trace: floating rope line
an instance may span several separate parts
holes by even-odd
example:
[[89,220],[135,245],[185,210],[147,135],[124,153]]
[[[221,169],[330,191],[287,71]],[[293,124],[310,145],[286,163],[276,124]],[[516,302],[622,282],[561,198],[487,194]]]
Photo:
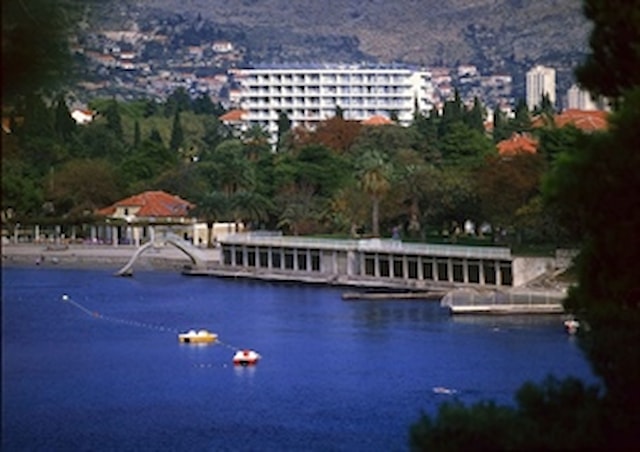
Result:
[[92,311],[80,303],[67,296],[65,293],[62,297],[62,301],[68,303],[77,308],[86,314],[94,318],[98,318],[116,323],[156,330],[170,332],[178,334],[179,330],[175,328],[172,328],[160,325],[141,322],[114,317],[102,314],[96,311]]
[[[170,332],[175,334],[179,334],[180,330],[176,328],[173,328],[160,325],[147,323],[110,316],[102,314],[96,311],[92,311],[80,303],[74,300],[66,294],[62,294],[62,301],[71,305],[93,318],[97,318],[121,324],[166,332]],[[232,345],[216,339],[214,343],[230,349],[236,352],[243,349]]]

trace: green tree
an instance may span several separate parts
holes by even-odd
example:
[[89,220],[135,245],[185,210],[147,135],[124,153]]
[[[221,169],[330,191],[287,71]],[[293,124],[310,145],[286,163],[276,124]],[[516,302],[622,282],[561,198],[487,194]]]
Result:
[[550,97],[548,93],[543,93],[540,103],[535,107],[534,112],[535,115],[542,115],[546,119],[552,121],[555,114],[556,113],[554,104],[551,101]]
[[197,114],[210,115],[219,116],[224,113],[224,108],[219,104],[214,104],[208,94],[204,93],[193,100],[193,112]]
[[626,90],[640,86],[640,74],[637,69],[640,65],[640,29],[637,25],[640,21],[640,6],[637,1],[631,1],[583,0],[583,10],[586,17],[592,22],[593,26],[589,40],[590,46],[590,52],[583,64],[576,69],[576,75],[580,84],[594,95],[600,95],[614,100],[620,98]]
[[190,111],[192,110],[191,106],[192,102],[190,97],[188,93],[184,87],[178,87],[174,92],[170,94],[165,102],[164,107],[164,114],[167,119],[174,116],[177,111],[180,112]]
[[326,198],[330,198],[336,190],[340,188],[349,173],[350,168],[345,159],[333,153],[327,147],[320,145],[304,146],[294,160],[295,170],[296,174],[295,178],[298,183],[304,182],[313,187],[315,193]]
[[538,150],[546,159],[550,163],[556,160],[556,158],[566,152],[568,152],[576,147],[579,141],[584,134],[581,130],[572,125],[567,125],[561,128],[551,127],[542,127],[537,131],[538,141]]
[[171,131],[171,136],[169,144],[169,149],[177,152],[183,143],[184,141],[184,132],[180,120],[180,111],[176,108],[173,119],[173,123]]
[[389,191],[391,187],[391,178],[392,168],[388,162],[387,157],[383,152],[376,150],[368,150],[362,155],[357,163],[359,185],[363,192],[369,196],[371,203],[371,229],[373,236],[380,237],[380,204],[382,199]]
[[527,205],[539,192],[540,182],[546,167],[544,158],[540,154],[518,153],[508,158],[497,156],[488,158],[483,166],[478,169],[476,178],[477,184],[477,190],[482,206],[483,218],[492,224],[493,230],[502,229],[510,229],[516,225],[516,214],[519,209]]
[[314,193],[314,188],[303,182],[298,184],[294,183],[281,189],[276,197],[275,202],[276,209],[280,212],[277,227],[286,229],[293,235],[307,234],[313,232],[317,227],[320,215],[320,210],[318,206],[317,199]]
[[141,141],[141,137],[140,124],[138,120],[136,120],[134,124],[134,131],[133,148],[135,149],[139,148]]
[[73,159],[61,166],[55,173],[53,182],[47,194],[47,198],[52,202],[58,215],[76,218],[91,216],[95,210],[113,202],[122,194],[115,167],[109,162],[105,160],[95,160]]
[[230,198],[235,193],[242,190],[252,191],[255,187],[256,181],[254,168],[247,159],[243,156],[243,144],[238,140],[228,140],[217,146],[214,152],[213,159],[213,168],[216,179],[217,187]]
[[69,46],[69,39],[77,26],[86,3],[79,0],[30,0],[28,1],[5,1],[2,5],[2,91],[3,105],[12,105],[24,96],[52,91],[72,78],[74,66]]
[[444,403],[439,408],[435,421],[425,415],[409,429],[411,450],[463,451],[470,450],[484,451],[503,450],[600,450],[606,446],[601,426],[603,420],[599,412],[599,396],[597,387],[586,387],[580,380],[569,378],[561,381],[549,376],[540,386],[528,382],[516,393],[516,407],[499,406],[493,402],[480,402],[468,407],[457,401]]
[[486,114],[485,113],[484,107],[477,96],[473,98],[474,100],[472,108],[466,111],[464,115],[464,121],[471,129],[479,132],[484,134],[485,130],[484,123]]
[[277,150],[281,152],[284,148],[284,143],[285,137],[291,129],[291,121],[286,112],[281,111],[278,116],[278,121],[277,144]]
[[[638,448],[640,425],[640,391],[637,383],[640,379],[640,289],[638,284],[640,237],[640,180],[637,176],[640,170],[640,85],[637,72],[630,67],[638,64],[640,32],[636,26],[640,5],[636,2],[607,2],[599,0],[585,0],[585,12],[594,22],[590,41],[592,53],[577,71],[579,81],[593,93],[616,97],[617,111],[610,120],[609,131],[576,137],[576,147],[559,153],[555,158],[544,186],[545,202],[556,209],[564,226],[579,236],[582,243],[577,261],[577,284],[570,291],[564,306],[580,318],[581,325],[578,338],[596,373],[601,377],[605,391],[602,396],[565,379],[558,388],[530,387],[517,403],[525,409],[499,422],[510,427],[502,433],[497,432],[487,447],[498,449],[535,448],[634,450]],[[434,424],[427,419],[415,425],[412,446],[416,449],[429,447],[439,431],[444,431],[452,450],[476,430],[470,425],[480,418],[464,407],[460,409],[467,420],[453,425],[441,415]],[[508,441],[514,431],[523,438],[520,443]],[[520,416],[526,416],[524,428],[518,428]]]
[[439,135],[442,136],[448,133],[451,126],[458,123],[462,122],[464,118],[465,109],[460,97],[459,91],[456,89],[454,92],[454,99],[449,100],[444,103],[442,116],[439,125]]
[[531,116],[530,112],[526,103],[523,99],[520,99],[516,106],[515,111],[515,117],[510,123],[511,132],[515,132],[520,133],[530,132],[532,128],[532,123]]
[[488,155],[496,151],[491,141],[485,134],[471,128],[460,121],[450,125],[447,132],[439,141],[439,147],[442,157],[445,162],[457,164],[474,164],[482,161]]
[[63,142],[68,142],[74,134],[76,130],[76,125],[75,121],[71,116],[67,106],[63,95],[58,95],[55,102],[54,121],[54,128],[59,139]]
[[420,203],[428,191],[433,188],[435,168],[425,162],[416,151],[410,150],[402,150],[396,154],[394,161],[394,185],[398,190],[397,200],[402,202],[407,211],[406,216],[407,230],[413,237],[417,237],[422,231],[422,226],[421,221],[423,216],[420,210]]
[[199,218],[203,219],[207,224],[208,233],[207,234],[207,247],[209,248],[214,246],[213,239],[213,227],[216,222],[226,219],[230,219],[228,215],[231,209],[229,197],[225,193],[215,190],[214,191],[206,192],[203,196],[196,198],[196,208],[194,209],[194,213]]
[[[39,215],[44,201],[44,197],[43,188],[40,184],[41,180],[33,176],[31,169],[25,162],[17,158],[8,158],[3,155],[1,168],[2,172],[1,182],[2,192],[2,209],[3,213],[6,218],[14,218],[18,221]],[[6,151],[5,143],[3,143],[3,152]]]
[[494,143],[498,143],[510,137],[512,132],[510,129],[506,115],[502,110],[499,105],[496,105],[493,112],[493,139]]
[[123,134],[122,119],[120,113],[120,109],[118,103],[114,98],[108,104],[105,109],[103,113],[106,120],[106,125],[108,129],[112,131],[116,138],[121,141],[123,140]]
[[78,135],[78,143],[74,148],[72,153],[74,157],[94,159],[106,159],[118,164],[124,158],[126,151],[125,144],[118,138],[115,132],[102,121],[97,121],[80,128]]
[[231,134],[227,128],[222,124],[218,118],[209,116],[203,118],[204,133],[202,139],[207,149],[213,149],[223,141],[229,139]]

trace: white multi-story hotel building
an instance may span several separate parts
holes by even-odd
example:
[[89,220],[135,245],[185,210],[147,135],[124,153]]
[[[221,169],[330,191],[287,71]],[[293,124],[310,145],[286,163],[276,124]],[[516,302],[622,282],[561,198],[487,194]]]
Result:
[[542,95],[547,94],[553,106],[556,102],[556,74],[555,69],[539,65],[537,65],[526,73],[526,100],[529,110],[532,110],[541,103]]
[[297,67],[274,67],[236,70],[233,75],[241,87],[238,107],[245,111],[243,117],[249,126],[260,125],[273,137],[277,135],[279,113],[287,113],[293,127],[300,125],[312,128],[319,122],[334,116],[338,107],[342,109],[344,120],[363,120],[379,115],[389,118],[394,115],[402,126],[411,124],[416,106],[423,112],[428,112],[431,108],[430,100],[433,92],[430,73],[426,71],[416,71],[406,68],[345,66]]

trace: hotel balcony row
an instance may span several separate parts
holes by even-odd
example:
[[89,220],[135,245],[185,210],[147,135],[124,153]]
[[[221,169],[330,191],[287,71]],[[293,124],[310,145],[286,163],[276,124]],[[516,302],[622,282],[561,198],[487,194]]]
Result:
[[[400,121],[411,121],[413,117],[413,110],[409,108],[402,109],[394,108],[380,109],[352,109],[344,111],[344,118],[348,120],[364,120],[377,115],[382,115],[387,116],[391,110],[397,114]],[[335,108],[327,108],[325,109],[297,109],[288,113],[288,118],[294,122],[319,121],[333,117],[335,114]],[[245,119],[250,122],[265,121],[277,122],[279,114],[278,110],[263,110],[261,111],[252,111],[246,114]]]
[[[264,74],[250,74],[241,79],[245,84],[271,85],[323,85],[348,84],[397,85],[412,84],[412,73],[407,73],[383,74],[376,73],[368,74],[357,73],[331,74],[292,74],[288,73],[280,74],[276,73]],[[423,78],[423,80],[428,80],[428,78]]]
[[283,98],[271,99],[245,98],[242,102],[242,108],[247,110],[264,109],[276,109],[280,110],[284,109],[305,108],[335,108],[338,104],[342,107],[367,108],[391,108],[396,109],[413,107],[413,99],[409,97],[403,98],[344,98],[336,97],[334,98],[307,98],[303,99]]
[[[282,85],[268,87],[260,85],[252,86],[245,85],[244,94],[255,96],[279,96],[283,95],[300,96],[325,96],[338,94],[349,95],[404,95],[414,92],[411,86],[355,86],[344,86],[302,87],[280,86]],[[422,90],[427,92],[426,88]]]

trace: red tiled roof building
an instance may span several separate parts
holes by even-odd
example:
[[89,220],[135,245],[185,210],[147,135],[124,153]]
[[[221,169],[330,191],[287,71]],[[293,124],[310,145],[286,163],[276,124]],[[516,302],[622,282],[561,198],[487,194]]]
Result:
[[189,211],[195,207],[193,204],[177,196],[172,195],[162,191],[147,191],[118,201],[110,206],[101,209],[96,213],[107,217],[128,219],[135,218],[136,220],[153,218],[167,220],[177,220],[189,217]]
[[527,134],[514,133],[510,138],[499,142],[497,146],[498,153],[502,156],[510,156],[519,153],[526,153],[533,154],[537,153],[537,141]]

